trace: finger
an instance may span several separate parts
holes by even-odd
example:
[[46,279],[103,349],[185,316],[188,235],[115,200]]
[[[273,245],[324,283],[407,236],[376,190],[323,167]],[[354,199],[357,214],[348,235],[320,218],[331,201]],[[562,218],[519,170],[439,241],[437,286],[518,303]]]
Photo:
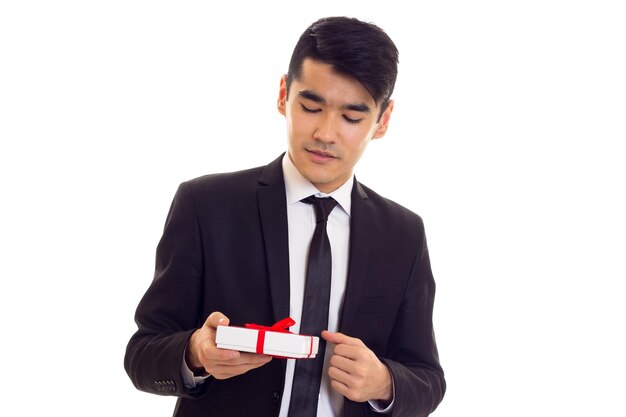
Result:
[[360,390],[352,388],[340,382],[336,381],[331,381],[331,388],[341,395],[352,401],[357,402],[364,402],[369,400],[368,395],[364,394]]
[[256,355],[261,357],[262,360],[254,361],[253,362],[239,363],[236,364],[231,362],[222,364],[214,364],[210,373],[215,376],[219,379],[223,379],[228,378],[248,372],[250,370],[258,368],[264,365],[270,361],[273,357],[262,355]]
[[261,362],[265,363],[272,359],[272,356],[263,354],[244,352],[240,352],[242,358],[246,361],[250,363],[254,363]]
[[270,356],[250,353],[240,352],[234,351],[238,353],[238,357],[232,359],[224,360],[216,360],[215,362],[221,366],[240,366],[263,364],[268,362],[273,358]]
[[328,373],[331,383],[331,387],[340,394],[353,401],[360,402],[366,401],[373,398],[368,387],[368,378],[358,377],[331,366],[329,369]]
[[350,374],[354,373],[355,361],[351,359],[338,355],[333,355],[330,360],[330,366],[338,369],[346,373]]
[[351,386],[355,378],[347,371],[341,368],[333,366],[329,366],[327,373],[329,377],[332,381],[336,381],[341,383],[347,386]]
[[349,391],[350,391],[349,387],[341,382],[335,380],[331,380],[331,388],[341,395],[347,398],[349,398]]
[[333,343],[338,345],[340,344],[344,344],[352,346],[364,346],[363,342],[360,339],[351,337],[339,332],[335,333],[324,330],[321,335],[327,342]]
[[227,366],[221,366],[215,367],[211,374],[218,379],[224,379],[232,377],[243,374],[253,369],[259,368],[268,362],[262,362],[264,363],[252,364],[239,365]]
[[205,326],[212,327],[210,328],[215,328],[219,325],[225,325],[225,326],[229,325],[229,318],[222,313],[217,311],[212,313],[211,313],[205,322]]
[[210,360],[217,362],[223,362],[234,361],[238,360],[241,356],[241,352],[234,350],[224,349],[218,348],[214,345],[210,345],[207,350],[206,355]]
[[335,346],[332,354],[348,358],[354,361],[367,361],[370,357],[368,348],[364,346],[356,346],[344,344],[339,344]]

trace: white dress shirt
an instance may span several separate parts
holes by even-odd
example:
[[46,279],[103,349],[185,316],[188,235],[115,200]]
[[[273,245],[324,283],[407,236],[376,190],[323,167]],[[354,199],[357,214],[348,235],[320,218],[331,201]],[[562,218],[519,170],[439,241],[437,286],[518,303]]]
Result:
[[[332,257],[331,290],[329,306],[328,331],[336,332],[343,302],[348,270],[351,196],[354,180],[353,176],[338,189],[328,194],[321,193],[316,187],[303,177],[286,154],[283,160],[283,170],[286,190],[289,239],[290,294],[290,315],[297,323],[289,329],[298,334],[301,318],[309,247],[316,225],[316,218],[313,206],[299,201],[314,194],[319,197],[332,196],[338,203],[328,217],[327,232],[330,241]],[[332,390],[327,373],[328,366],[332,351],[332,345],[327,343],[318,404],[318,416],[340,416],[343,405],[343,396]],[[285,384],[279,417],[287,417],[288,413],[296,358],[287,360]]]

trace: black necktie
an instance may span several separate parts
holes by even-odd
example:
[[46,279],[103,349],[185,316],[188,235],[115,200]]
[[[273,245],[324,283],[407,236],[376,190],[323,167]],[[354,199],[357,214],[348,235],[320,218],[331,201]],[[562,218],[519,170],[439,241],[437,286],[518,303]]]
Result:
[[324,362],[325,342],[321,337],[321,331],[327,329],[331,281],[332,261],[330,243],[326,231],[326,227],[329,214],[338,203],[332,198],[318,198],[311,196],[300,201],[313,205],[316,215],[317,224],[310,245],[300,329],[301,334],[311,335],[320,337],[318,352],[314,359],[306,359],[296,360],[289,411],[289,417],[316,417],[322,371]]

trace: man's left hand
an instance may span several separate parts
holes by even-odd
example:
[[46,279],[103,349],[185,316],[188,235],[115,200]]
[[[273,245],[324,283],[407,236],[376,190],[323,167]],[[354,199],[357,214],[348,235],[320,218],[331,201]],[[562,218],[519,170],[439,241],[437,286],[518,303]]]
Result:
[[373,400],[380,400],[391,403],[393,392],[391,375],[386,365],[381,362],[378,358],[360,339],[347,336],[341,333],[334,333],[324,330],[321,335],[327,342],[335,344],[330,361],[328,372],[333,389],[350,400],[357,402],[363,402]]

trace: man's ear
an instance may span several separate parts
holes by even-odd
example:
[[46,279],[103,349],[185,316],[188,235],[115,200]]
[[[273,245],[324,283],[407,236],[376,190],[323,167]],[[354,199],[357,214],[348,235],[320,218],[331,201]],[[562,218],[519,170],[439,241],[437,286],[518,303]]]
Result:
[[388,128],[389,123],[391,115],[394,105],[394,101],[390,100],[386,108],[381,117],[376,130],[373,136],[373,140],[374,139],[382,138],[385,134]]
[[286,102],[287,98],[286,75],[284,75],[281,77],[277,104],[277,108],[280,114],[285,115],[286,115]]

